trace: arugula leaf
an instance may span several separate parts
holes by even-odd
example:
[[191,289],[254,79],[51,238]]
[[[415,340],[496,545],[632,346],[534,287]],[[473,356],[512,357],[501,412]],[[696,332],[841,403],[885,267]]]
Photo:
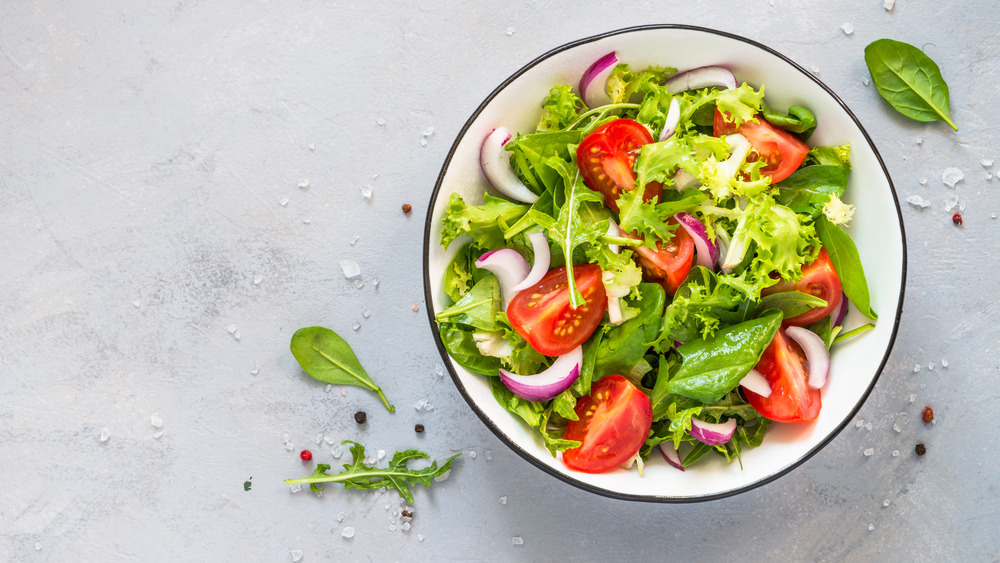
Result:
[[444,476],[451,468],[451,462],[462,454],[454,454],[438,467],[437,461],[432,461],[431,465],[422,469],[411,469],[406,466],[412,461],[429,458],[429,454],[413,449],[396,452],[386,468],[378,468],[364,463],[365,455],[365,447],[359,443],[347,439],[341,444],[351,444],[350,449],[353,459],[350,463],[344,464],[344,471],[333,475],[326,473],[332,467],[328,464],[318,464],[313,474],[309,477],[285,480],[285,484],[309,484],[314,493],[321,491],[320,483],[342,483],[348,489],[368,490],[385,488],[394,489],[409,503],[413,503],[414,499],[410,488],[417,485],[422,485],[429,488],[437,478]]
[[449,200],[449,204],[443,218],[442,229],[442,244],[446,250],[453,241],[463,234],[471,237],[480,248],[498,248],[504,246],[504,232],[509,224],[513,223],[526,213],[530,206],[511,202],[507,200],[484,194],[484,205],[468,206],[459,193],[451,193]]
[[915,46],[902,42],[889,39],[880,39],[871,43],[865,48],[864,57],[874,83],[881,97],[900,113],[912,119],[923,122],[944,121],[957,132],[958,128],[951,119],[949,113],[949,91],[938,66],[934,61]]
[[345,340],[332,330],[324,327],[315,326],[300,329],[293,334],[290,345],[291,352],[305,372],[316,379],[331,384],[342,384],[359,386],[375,391],[389,412],[393,412],[394,408],[388,401],[381,389],[373,381],[363,368],[352,349]]
[[437,314],[434,319],[439,323],[446,322],[456,322],[487,331],[493,331],[500,330],[495,320],[501,306],[501,292],[499,282],[495,275],[490,274],[483,278],[455,303]]
[[871,307],[869,290],[858,250],[849,236],[838,226],[830,221],[824,216],[820,216],[816,222],[816,228],[819,239],[829,255],[840,280],[844,293],[859,311],[867,317],[873,320],[877,320],[877,315]]

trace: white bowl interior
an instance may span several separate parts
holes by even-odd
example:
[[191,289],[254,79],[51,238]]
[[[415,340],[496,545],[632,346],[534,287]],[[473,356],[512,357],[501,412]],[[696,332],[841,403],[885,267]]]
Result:
[[[469,403],[505,442],[534,464],[575,485],[601,494],[641,500],[666,501],[702,500],[732,494],[768,482],[795,467],[828,442],[853,417],[872,388],[889,354],[899,319],[905,273],[905,243],[898,201],[882,162],[866,134],[846,107],[811,75],[773,51],[747,40],[699,28],[657,26],[622,30],[557,49],[526,66],[487,99],[460,134],[440,178],[428,216],[425,280],[430,318],[447,302],[441,288],[442,273],[460,243],[446,253],[440,246],[441,219],[450,193],[458,192],[469,202],[480,203],[487,183],[480,170],[478,156],[481,141],[495,126],[504,125],[513,131],[531,132],[539,116],[539,105],[555,83],[577,84],[581,73],[598,57],[615,50],[620,60],[638,69],[653,65],[689,68],[718,63],[732,70],[738,79],[756,86],[765,85],[768,103],[780,109],[796,103],[813,110],[819,125],[809,142],[810,146],[851,144],[853,169],[845,201],[857,206],[849,231],[858,246],[871,291],[873,307],[880,316],[875,329],[834,349],[831,374],[823,393],[823,408],[816,422],[805,424],[773,424],[762,446],[742,453],[742,466],[711,455],[683,473],[654,456],[640,477],[636,471],[617,470],[596,476],[572,471],[550,455],[537,434],[500,406],[493,398],[486,377],[468,372],[442,352],[448,369]],[[844,324],[849,329],[868,321],[853,310]]]

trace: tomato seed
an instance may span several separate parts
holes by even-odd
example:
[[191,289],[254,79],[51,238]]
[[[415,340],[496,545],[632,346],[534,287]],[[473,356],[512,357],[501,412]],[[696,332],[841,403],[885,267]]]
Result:
[[300,458],[304,461],[310,461],[312,458],[312,454],[310,450],[302,450],[300,453]]
[[962,214],[961,216],[960,212],[955,212],[952,217],[952,220],[954,224],[958,225],[962,225],[963,223]]

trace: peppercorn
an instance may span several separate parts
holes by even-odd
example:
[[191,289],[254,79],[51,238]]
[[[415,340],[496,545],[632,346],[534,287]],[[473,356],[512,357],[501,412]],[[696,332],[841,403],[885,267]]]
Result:
[[919,456],[923,456],[926,452],[926,446],[922,443],[918,443],[915,447],[915,453]]
[[408,214],[412,210],[412,206],[408,203],[404,203],[402,206],[402,210],[404,214]]
[[958,225],[962,225],[963,221],[962,216],[960,212],[955,212],[952,217],[952,220],[954,224]]
[[425,428],[423,424],[416,424],[414,428],[415,432],[419,433],[423,433]]
[[401,515],[403,517],[408,518],[412,518],[412,512],[411,512],[408,510],[402,510]]
[[367,419],[367,414],[363,411],[357,411],[354,415],[355,421],[359,424],[365,424]]
[[922,419],[924,423],[928,423],[932,422],[934,418],[934,414],[932,408],[929,406],[925,406],[922,412]]
[[304,461],[310,461],[312,458],[312,454],[310,450],[302,450],[300,453],[300,458]]

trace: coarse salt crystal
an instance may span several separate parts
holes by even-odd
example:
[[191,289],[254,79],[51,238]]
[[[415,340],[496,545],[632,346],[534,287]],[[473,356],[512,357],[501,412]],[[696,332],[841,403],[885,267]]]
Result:
[[860,428],[864,426],[864,421],[863,419],[859,419],[855,424],[856,428]]
[[345,519],[346,515],[343,511],[340,511],[337,516],[337,520],[338,522],[342,522]]
[[511,540],[513,545],[523,545],[524,541],[522,537],[520,536],[513,536]]
[[363,280],[359,279],[354,279],[354,284],[356,288],[360,289],[364,287],[364,283]]
[[913,372],[916,373],[920,371],[921,370],[921,366],[920,364],[916,364],[913,368]]
[[862,80],[862,81],[865,86],[866,86],[870,85],[870,81],[867,77]]
[[322,442],[323,438],[323,433],[318,433],[315,439],[315,443],[318,444],[319,444]]
[[486,461],[492,461],[493,459],[493,452],[490,450],[486,450],[484,457],[485,457]]
[[422,133],[423,137],[429,137],[433,135],[434,131],[435,130],[433,126],[429,126],[429,127],[425,129]]
[[887,507],[890,506],[890,501],[889,499],[885,499],[882,504],[883,507]]
[[292,562],[297,562],[301,560],[303,556],[303,554],[302,550],[294,549],[296,550],[291,550],[290,554]]
[[370,318],[371,314],[370,310],[367,310],[369,309],[363,307],[361,311],[362,314],[365,319]]
[[820,72],[819,66],[813,65],[810,67],[810,71],[814,74],[818,75]]
[[982,159],[980,162],[983,167],[985,168],[989,168],[993,166],[994,162],[992,159]]
[[424,538],[425,537],[421,534],[418,534],[417,536],[418,542],[423,542]]
[[297,185],[299,189],[306,189],[310,186],[309,181],[308,179],[300,179]]
[[338,444],[331,449],[331,455],[335,458],[340,458],[343,452],[343,446],[342,444]]
[[102,443],[108,441],[110,434],[109,429],[107,428],[103,428],[100,434],[100,440]]
[[343,528],[341,533],[342,537],[348,539],[353,538],[355,534],[355,529],[351,526],[347,526]]
[[953,167],[947,167],[942,173],[941,179],[943,184],[950,188],[954,188],[957,183],[963,180],[964,174],[960,169]]
[[922,197],[918,195],[911,195],[906,198],[906,201],[915,207],[922,209],[930,206],[930,202]]
[[477,457],[477,453],[473,450],[468,452],[468,454],[471,459],[475,459]]
[[290,492],[290,493],[294,494],[300,492],[302,488],[301,484],[294,484],[289,486]]
[[506,33],[507,36],[512,36],[515,32],[515,28],[511,26],[507,28]]
[[311,151],[315,151],[316,146],[314,143],[310,143],[308,146],[309,150]]
[[386,455],[386,451],[383,449],[381,449],[377,451],[377,455],[376,460],[382,460]]
[[157,413],[153,413],[150,417],[150,422],[153,428],[162,428],[163,422],[162,418]]
[[406,531],[410,530],[411,526],[412,525],[408,522],[404,522],[400,524],[400,529],[404,531]]
[[364,185],[360,187],[363,198],[367,201],[371,201],[373,196],[373,187],[369,185]]
[[507,496],[500,496],[499,499],[500,504],[505,505],[507,504],[508,498]]
[[257,375],[259,372],[259,368],[260,367],[256,366],[250,371],[251,375]]
[[354,245],[358,242],[360,237],[356,235],[357,236],[352,237],[350,244],[353,246]]
[[377,289],[380,283],[380,279],[378,277],[374,277],[372,280],[373,287],[374,287]]
[[229,334],[233,334],[237,331],[237,327],[235,324],[231,324],[227,326],[227,331]]
[[871,430],[873,429],[873,424],[871,421],[867,421],[865,425],[865,429],[870,431]]
[[254,285],[258,285],[262,282],[263,278],[261,275],[255,275],[253,279],[253,283]]
[[324,441],[329,445],[333,445],[336,441],[337,440],[333,437],[328,435],[324,437]]
[[290,452],[294,449],[294,445],[292,442],[288,442],[286,443],[285,444],[285,449]]
[[868,448],[864,450],[863,455],[867,457],[872,456],[874,453],[874,448]]
[[286,433],[282,435],[282,440],[283,444],[287,444],[289,442],[290,438],[289,434]]
[[361,327],[361,324],[358,322],[356,321],[352,323],[352,329],[355,331],[359,331]]
[[360,276],[361,271],[360,267],[358,263],[352,260],[345,260],[340,260],[340,265],[345,278],[350,279]]
[[854,27],[851,23],[847,22],[847,23],[842,24],[840,28],[845,35],[850,36],[854,33]]
[[376,123],[380,126],[384,126],[388,123],[387,122],[383,117],[379,117],[378,119],[377,117]]
[[949,363],[947,359],[942,357],[941,362],[942,367],[947,368],[949,365]]
[[890,11],[894,8],[895,0],[884,0],[884,8],[886,11]]
[[325,387],[324,390],[324,392],[329,393],[332,389],[333,385],[328,383]]

